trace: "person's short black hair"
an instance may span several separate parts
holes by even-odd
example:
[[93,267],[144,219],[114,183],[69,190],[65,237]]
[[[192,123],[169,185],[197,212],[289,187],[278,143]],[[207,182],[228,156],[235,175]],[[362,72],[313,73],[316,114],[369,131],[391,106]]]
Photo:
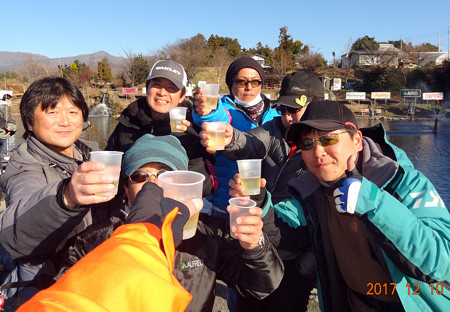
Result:
[[7,93],[3,95],[2,100],[4,101],[8,100],[12,98],[12,95],[8,93]]
[[28,124],[33,125],[35,116],[34,115],[36,109],[41,103],[41,108],[43,111],[49,108],[54,108],[63,97],[67,97],[75,106],[81,109],[84,121],[88,121],[89,110],[86,102],[80,90],[70,80],[59,77],[48,77],[36,81],[32,83],[24,94],[20,103],[20,112],[24,130],[23,138],[27,139],[32,132],[28,129]]

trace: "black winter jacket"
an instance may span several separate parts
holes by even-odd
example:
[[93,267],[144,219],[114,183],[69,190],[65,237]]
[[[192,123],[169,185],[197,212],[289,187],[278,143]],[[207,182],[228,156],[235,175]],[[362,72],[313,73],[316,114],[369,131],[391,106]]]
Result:
[[285,130],[280,117],[276,117],[271,120],[256,128],[244,132],[234,129],[233,140],[222,153],[227,157],[233,160],[246,159],[263,159],[261,176],[266,179],[267,183],[266,188],[272,195],[272,202],[275,204],[281,201],[292,197],[288,190],[288,181],[297,176],[305,169],[299,148],[289,159],[290,148],[284,138]]

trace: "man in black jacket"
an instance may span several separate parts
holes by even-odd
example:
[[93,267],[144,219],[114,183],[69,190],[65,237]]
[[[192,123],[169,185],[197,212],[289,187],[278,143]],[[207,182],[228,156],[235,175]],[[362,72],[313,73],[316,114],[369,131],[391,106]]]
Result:
[[[186,73],[182,65],[171,60],[162,60],[155,63],[149,73],[146,83],[147,94],[145,98],[141,98],[132,103],[123,111],[118,119],[118,124],[109,138],[106,150],[113,150],[126,152],[135,141],[146,133],[158,136],[172,134],[178,138],[188,154],[189,160],[189,170],[195,171],[205,175],[205,179],[203,192],[203,196],[209,195],[213,188],[213,182],[211,178],[209,168],[213,168],[211,163],[214,158],[206,152],[200,141],[198,134],[200,132],[200,128],[194,125],[192,119],[192,103],[185,98],[188,79]],[[183,133],[171,133],[169,114],[169,108],[179,106],[187,108],[186,118],[188,122],[183,126]]]

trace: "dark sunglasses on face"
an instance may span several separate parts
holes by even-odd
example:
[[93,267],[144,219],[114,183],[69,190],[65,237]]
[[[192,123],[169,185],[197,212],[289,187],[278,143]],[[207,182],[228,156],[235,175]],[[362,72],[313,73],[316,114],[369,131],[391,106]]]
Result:
[[241,88],[246,87],[249,82],[254,89],[262,84],[262,81],[260,80],[255,80],[239,79],[235,79],[234,82],[237,86]]
[[162,169],[160,170],[156,173],[150,173],[144,170],[141,170],[139,169],[135,171],[129,176],[129,180],[134,183],[141,183],[149,181],[152,176],[153,176],[156,178],[158,178],[160,174],[171,170]]
[[308,138],[304,139],[301,139],[298,143],[298,147],[299,145],[300,149],[305,151],[310,150],[315,147],[315,141],[319,144],[324,147],[333,145],[339,142],[339,135],[344,133],[348,133],[350,131],[342,131],[342,132],[326,134],[313,139]]
[[280,105],[276,107],[277,111],[278,111],[282,114],[286,114],[287,113],[291,114],[295,114],[301,110],[301,108],[295,108],[282,105]]

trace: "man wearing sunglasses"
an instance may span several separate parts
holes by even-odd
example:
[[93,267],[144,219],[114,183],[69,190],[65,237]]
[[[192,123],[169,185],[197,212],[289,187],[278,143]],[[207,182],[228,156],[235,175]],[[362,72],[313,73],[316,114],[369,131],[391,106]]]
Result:
[[[267,122],[279,114],[275,109],[271,108],[270,100],[264,96],[261,92],[265,77],[263,69],[259,63],[251,57],[245,56],[237,59],[232,62],[229,67],[226,74],[226,83],[231,94],[220,97],[215,110],[206,109],[206,97],[202,95],[201,88],[194,94],[194,103],[195,111],[192,115],[195,123],[200,126],[204,122],[224,121],[230,124],[235,128],[244,131],[254,128]],[[229,198],[228,189],[228,182],[237,171],[237,166],[236,162],[228,159],[221,154],[217,154],[215,160],[215,169],[219,184],[218,188],[208,199],[225,214]]]
[[[261,176],[266,179],[266,188],[272,194],[271,199],[274,204],[292,197],[288,189],[288,182],[306,169],[299,148],[289,146],[285,139],[286,128],[292,123],[299,122],[309,102],[324,99],[324,86],[317,75],[303,71],[297,71],[285,76],[282,81],[279,98],[275,101],[274,105],[281,114],[260,126],[244,132],[230,126],[226,140],[227,145],[221,153],[231,160],[250,159],[262,159]],[[285,274],[279,288],[265,299],[261,300],[255,300],[251,298],[240,298],[239,308],[248,311],[273,311],[283,305],[285,311],[306,311],[311,291],[314,287],[316,280],[312,251],[284,250],[278,250],[285,267]],[[201,131],[202,143],[206,147],[205,133]],[[279,215],[289,215],[281,211],[275,211]]]
[[[251,208],[252,217],[242,217],[242,225],[237,226],[234,233],[238,239],[232,238],[229,233],[229,223],[226,219],[200,214],[196,234],[192,238],[182,241],[176,249],[173,271],[174,275],[185,289],[191,293],[193,297],[186,311],[211,311],[214,303],[216,280],[220,279],[237,290],[244,295],[261,299],[276,289],[283,276],[283,265],[275,249],[266,234],[262,233],[263,222],[261,218],[262,210],[258,208]],[[154,136],[150,134],[145,134],[134,143],[124,155],[122,166],[123,183],[128,202],[127,215],[125,223],[158,222],[177,205],[185,206],[182,203],[163,197],[158,176],[165,171],[180,170],[188,170],[188,156],[177,138],[173,136]],[[149,218],[149,205],[161,205],[161,216],[156,216],[156,221]],[[94,244],[98,244],[105,239],[103,229],[99,229],[97,237],[91,238],[95,234],[89,233],[88,237]],[[77,259],[87,248],[83,242],[81,251],[73,254],[73,247],[64,258]],[[181,240],[182,232],[173,232],[175,241]],[[173,205],[163,205],[162,200],[170,200]],[[94,247],[89,244],[91,250]]]
[[[290,189],[295,198],[277,204],[278,209],[285,209],[306,218],[317,264],[321,305],[324,311],[424,311],[445,311],[450,303],[450,266],[450,215],[438,193],[430,181],[414,168],[404,151],[386,141],[386,134],[381,124],[365,129],[358,129],[354,114],[342,103],[331,101],[311,102],[299,122],[287,128],[286,139],[290,144],[298,145],[308,171],[289,182]],[[437,284],[440,295],[436,296]]]

